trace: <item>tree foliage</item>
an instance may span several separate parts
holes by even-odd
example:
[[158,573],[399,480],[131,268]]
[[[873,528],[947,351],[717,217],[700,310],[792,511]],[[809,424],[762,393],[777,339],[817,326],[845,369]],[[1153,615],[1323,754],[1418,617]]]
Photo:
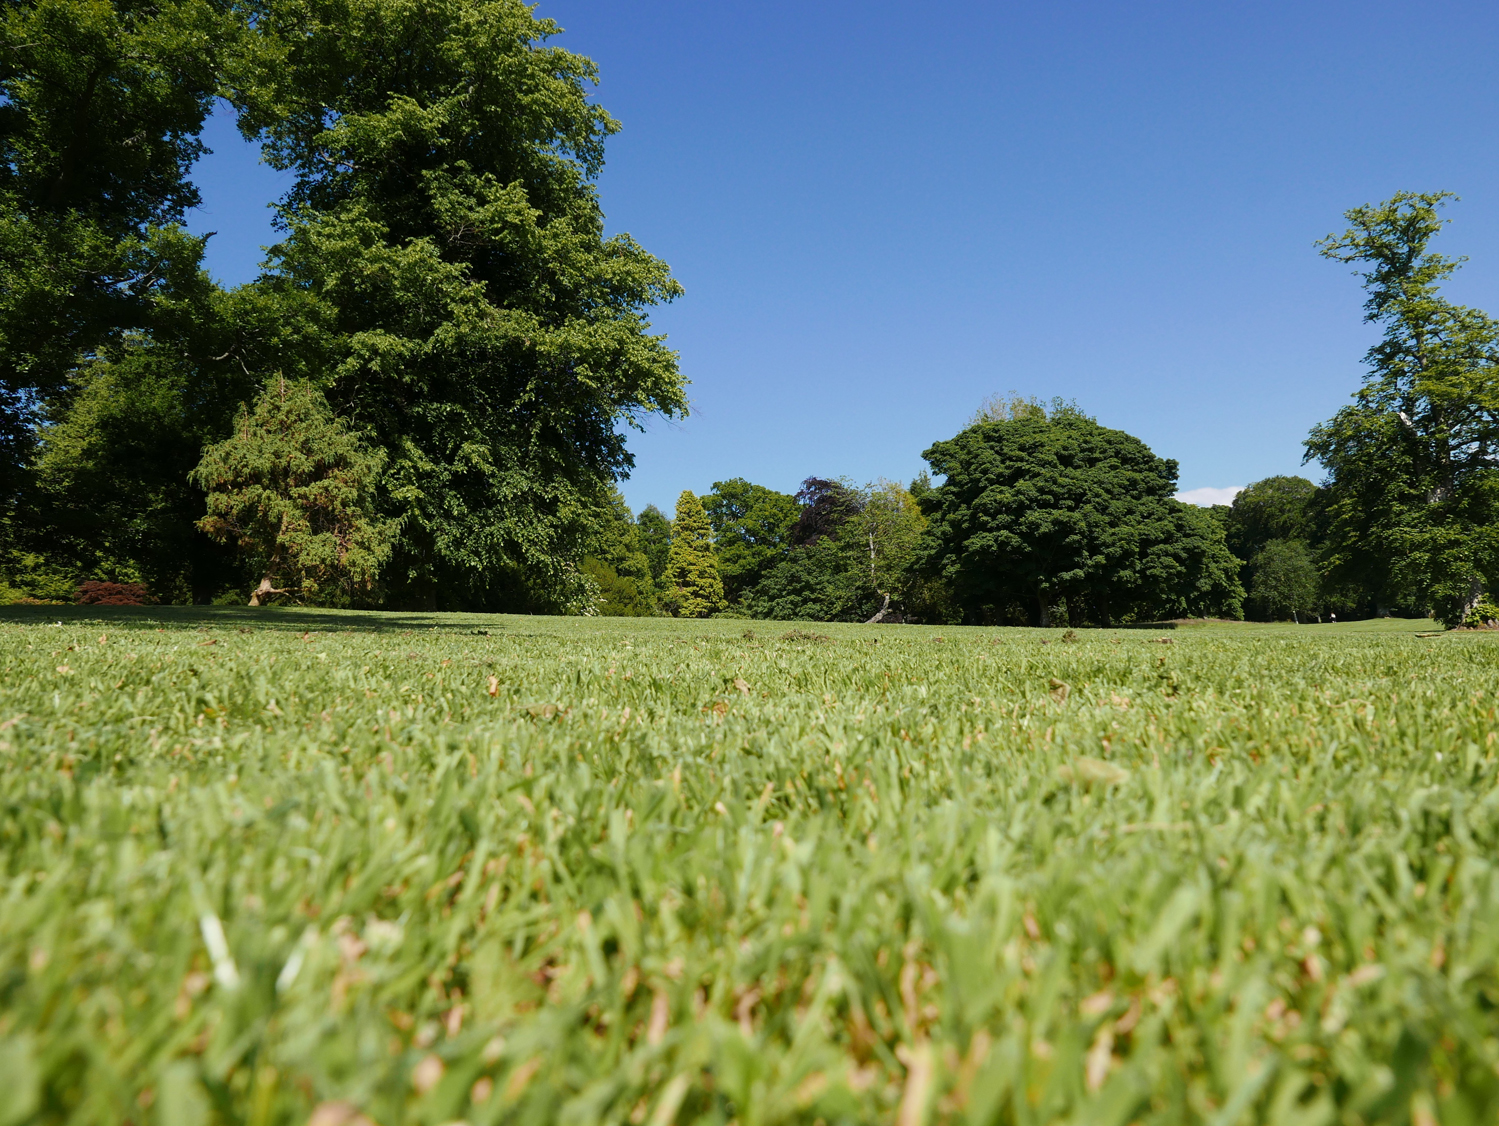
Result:
[[1273,539],[1264,544],[1253,559],[1254,569],[1250,597],[1271,621],[1313,613],[1319,602],[1318,575],[1312,554],[1305,542],[1297,539]]
[[713,483],[713,491],[701,500],[711,526],[726,598],[735,604],[785,556],[790,548],[789,534],[799,515],[799,508],[794,497],[751,483],[741,477]]
[[545,43],[558,29],[518,0],[440,0],[420,6],[335,0],[259,0],[254,24],[263,32],[232,79],[245,130],[264,138],[268,160],[298,177],[281,212],[289,237],[273,251],[271,287],[291,288],[321,305],[306,314],[335,360],[328,397],[387,451],[386,512],[402,520],[389,577],[394,598],[414,605],[560,606],[573,596],[573,567],[605,488],[632,465],[620,427],[650,412],[681,414],[686,403],[674,353],[649,332],[643,309],[681,293],[666,266],[624,234],[606,238],[594,181],[615,122],[588,97],[597,75],[590,60]]
[[1453,304],[1439,294],[1440,284],[1461,264],[1427,249],[1444,222],[1439,213],[1451,193],[1400,193],[1382,204],[1361,206],[1345,213],[1351,227],[1319,244],[1325,257],[1358,265],[1367,294],[1365,320],[1383,326],[1383,337],[1367,352],[1365,381],[1351,404],[1311,432],[1306,453],[1327,468],[1327,572],[1335,582],[1363,584],[1385,600],[1429,605],[1448,621],[1462,620],[1485,588],[1499,580],[1499,324],[1480,311]]
[[175,226],[199,198],[187,177],[192,164],[205,150],[198,136],[217,84],[221,50],[238,26],[227,5],[204,0],[169,0],[147,4],[126,0],[39,0],[8,6],[0,20],[0,254],[0,483],[12,504],[31,445],[31,425],[40,410],[68,390],[77,363],[126,330],[150,325],[153,297],[171,273],[196,265],[204,240],[187,238]]
[[668,561],[671,538],[671,520],[653,503],[641,511],[637,519],[637,524],[653,581],[660,590]]
[[648,616],[656,613],[656,590],[641,530],[618,489],[611,489],[606,502],[596,518],[595,529],[589,540],[581,570],[599,587],[595,609],[603,616]]
[[746,594],[743,604],[752,617],[832,621],[901,620],[946,621],[949,615],[943,588],[918,570],[922,532],[926,521],[912,492],[896,483],[883,480],[860,488],[846,482],[809,477],[800,489],[801,511],[791,526],[789,550]]
[[703,618],[724,609],[727,605],[713,544],[710,524],[701,502],[691,491],[683,491],[677,502],[666,571],[663,577],[663,605],[676,617]]
[[251,410],[243,408],[230,438],[207,449],[192,476],[208,495],[208,514],[198,522],[204,532],[247,553],[259,582],[249,601],[255,607],[283,595],[323,602],[370,588],[389,555],[395,527],[372,516],[375,483],[385,455],[367,449],[332,413],[322,395],[309,384],[278,379],[272,381]]
[[1156,457],[1142,442],[1120,431],[1103,428],[1071,404],[1054,404],[1050,412],[1037,408],[1010,417],[980,420],[949,441],[937,443],[922,455],[945,481],[922,500],[929,522],[923,545],[928,568],[951,584],[953,595],[970,621],[1003,621],[1022,615],[1041,625],[1051,625],[1054,607],[1065,606],[1069,623],[1107,623],[1130,616],[1184,613],[1238,615],[1242,598],[1234,562],[1213,519],[1174,500],[1176,463]]

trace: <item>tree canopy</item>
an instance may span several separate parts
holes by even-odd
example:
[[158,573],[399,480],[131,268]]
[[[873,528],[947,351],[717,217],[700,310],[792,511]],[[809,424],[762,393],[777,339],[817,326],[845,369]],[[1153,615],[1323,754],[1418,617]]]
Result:
[[766,575],[773,566],[785,557],[790,547],[789,534],[800,513],[795,497],[738,478],[713,483],[713,491],[701,499],[711,526],[726,598],[735,603]]
[[922,455],[945,480],[922,499],[928,522],[924,548],[928,568],[951,584],[954,598],[971,621],[1004,621],[1020,617],[1049,626],[1055,608],[1065,605],[1068,621],[1108,624],[1126,615],[1178,612],[1237,615],[1242,596],[1233,559],[1214,520],[1174,500],[1176,463],[1157,457],[1136,437],[1102,427],[1071,404],[1054,404],[1051,410],[1026,410],[1013,417],[979,420],[951,440],[935,444]]
[[[5,501],[30,504],[26,524],[49,531],[45,547],[83,574],[114,568],[151,573],[154,586],[203,598],[226,580],[223,556],[192,530],[204,495],[183,480],[205,445],[229,433],[234,409],[273,373],[315,381],[339,417],[368,434],[386,458],[375,503],[401,529],[382,580],[389,605],[540,609],[574,606],[588,589],[578,565],[613,486],[633,465],[623,433],[649,413],[684,414],[686,397],[675,354],[649,328],[645,310],[682,292],[665,265],[625,235],[606,237],[595,183],[615,121],[592,100],[594,64],[549,42],[559,29],[517,0],[444,0],[418,8],[387,0],[353,6],[340,0],[180,0],[143,9],[125,0],[49,0],[12,9],[3,28],[11,49],[0,72],[0,139],[8,154],[0,175],[0,340],[13,470]],[[216,92],[238,109],[241,131],[295,179],[278,212],[283,235],[259,280],[224,294],[198,268],[203,244],[172,225],[197,198],[187,172],[203,149],[197,135]],[[45,421],[41,459],[30,452],[34,421]],[[104,482],[109,504],[92,504],[89,485]]]
[[1383,337],[1366,353],[1367,375],[1353,402],[1310,433],[1306,453],[1327,468],[1327,570],[1332,580],[1367,586],[1387,601],[1429,606],[1448,621],[1461,621],[1499,576],[1499,326],[1483,312],[1448,302],[1439,287],[1461,264],[1428,249],[1444,222],[1439,213],[1452,194],[1402,192],[1382,204],[1357,207],[1346,213],[1350,228],[1321,242],[1323,256],[1357,266],[1366,291],[1365,320],[1383,326]]

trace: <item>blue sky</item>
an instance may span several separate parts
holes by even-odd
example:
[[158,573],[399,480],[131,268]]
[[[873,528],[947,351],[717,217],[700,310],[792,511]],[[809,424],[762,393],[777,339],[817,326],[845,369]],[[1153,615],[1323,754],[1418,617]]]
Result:
[[[1455,299],[1499,313],[1499,7],[1474,3],[941,3],[927,4],[543,0],[538,10],[566,29],[558,42],[600,64],[599,100],[621,123],[600,188],[611,231],[627,231],[672,266],[687,296],[655,313],[692,384],[693,415],[634,437],[637,468],[622,488],[636,509],[736,475],[789,492],[807,475],[908,479],[922,468],[921,450],[959,430],[983,398],[1000,391],[1075,399],[1104,424],[1129,431],[1180,463],[1182,489],[1227,488],[1300,468],[1302,438],[1355,390],[1373,330],[1362,323],[1357,279],[1312,249],[1349,207],[1409,189],[1459,192],[1440,250],[1473,258],[1447,290]],[[209,268],[226,283],[250,279],[271,232],[265,204],[288,186],[217,116],[197,178],[206,202],[190,225],[212,231]]]

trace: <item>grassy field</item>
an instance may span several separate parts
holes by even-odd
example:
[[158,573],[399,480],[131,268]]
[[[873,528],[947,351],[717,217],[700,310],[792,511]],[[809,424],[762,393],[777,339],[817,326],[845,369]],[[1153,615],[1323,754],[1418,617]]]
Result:
[[7,610],[0,636],[0,1123],[347,1126],[456,1123],[1059,1123],[1488,1124],[1499,1120],[1499,769],[1495,754],[1499,637],[1426,634],[1427,621],[1080,632],[499,617],[40,607]]

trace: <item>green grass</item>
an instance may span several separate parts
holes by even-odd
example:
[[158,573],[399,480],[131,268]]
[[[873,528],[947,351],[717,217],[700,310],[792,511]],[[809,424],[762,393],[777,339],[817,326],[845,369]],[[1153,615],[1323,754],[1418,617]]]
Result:
[[0,1123],[229,1124],[892,1122],[1142,1124],[1491,1123],[1499,1119],[1499,806],[1495,741],[1499,646],[1485,634],[1426,635],[1426,621],[1294,626],[1193,625],[1170,631],[1054,631],[221,610],[8,609],[0,629]]

